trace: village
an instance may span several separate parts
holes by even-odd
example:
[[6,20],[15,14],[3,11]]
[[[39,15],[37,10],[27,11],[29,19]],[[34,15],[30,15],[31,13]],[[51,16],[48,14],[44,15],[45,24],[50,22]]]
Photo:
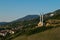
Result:
[[0,36],[1,36],[5,37],[7,34],[11,34],[12,35],[16,33],[20,28],[21,27],[16,27],[18,28],[6,29],[2,30],[4,29],[0,30]]

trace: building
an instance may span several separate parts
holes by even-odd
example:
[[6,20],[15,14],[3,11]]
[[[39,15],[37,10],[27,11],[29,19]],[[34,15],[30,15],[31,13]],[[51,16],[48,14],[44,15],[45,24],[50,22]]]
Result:
[[6,36],[7,35],[7,31],[3,30],[0,31],[0,36]]
[[42,27],[43,25],[43,14],[40,14],[40,20],[38,24],[38,27]]
[[15,32],[15,30],[9,30],[10,35],[11,34],[14,34]]
[[49,19],[51,20],[47,20],[46,23],[46,27],[49,26],[60,26],[60,20],[54,19]]

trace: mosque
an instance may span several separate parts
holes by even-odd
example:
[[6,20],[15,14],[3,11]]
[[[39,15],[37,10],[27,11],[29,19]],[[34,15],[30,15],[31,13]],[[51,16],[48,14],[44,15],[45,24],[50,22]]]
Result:
[[43,25],[43,14],[40,13],[40,20],[38,24],[38,27],[42,27]]

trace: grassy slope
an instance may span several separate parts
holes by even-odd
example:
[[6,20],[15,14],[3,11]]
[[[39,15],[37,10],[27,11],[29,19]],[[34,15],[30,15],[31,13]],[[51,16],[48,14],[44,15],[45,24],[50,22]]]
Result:
[[16,38],[12,40],[60,40],[60,27],[56,28],[54,28],[46,31],[35,34],[28,36],[19,36]]

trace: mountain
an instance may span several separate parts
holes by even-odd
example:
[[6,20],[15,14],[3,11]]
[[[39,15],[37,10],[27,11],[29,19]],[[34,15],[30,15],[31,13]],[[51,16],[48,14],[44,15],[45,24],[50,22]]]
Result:
[[9,23],[8,22],[0,22],[0,25],[4,25]]
[[34,19],[39,17],[39,15],[28,15],[22,18],[20,18],[12,22],[21,21],[26,21]]
[[[57,19],[60,19],[59,15],[60,17],[60,9],[59,9],[57,10],[56,11],[44,14],[44,20],[51,18],[52,18],[52,19],[57,17]],[[39,18],[39,15],[28,15],[22,18],[17,19],[17,20],[11,22],[23,21],[28,21],[34,19]]]

